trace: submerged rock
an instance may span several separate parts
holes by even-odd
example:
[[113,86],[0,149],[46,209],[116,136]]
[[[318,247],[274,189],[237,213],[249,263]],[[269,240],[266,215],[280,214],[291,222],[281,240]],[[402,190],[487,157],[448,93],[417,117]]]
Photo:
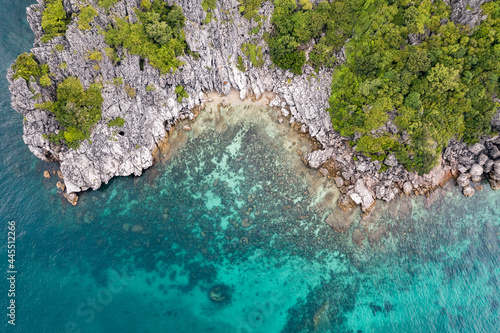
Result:
[[70,203],[74,206],[77,204],[78,200],[78,195],[75,193],[64,193],[64,196],[68,201]]
[[230,303],[231,301],[231,289],[233,289],[225,285],[221,284],[222,285],[217,285],[211,288],[209,292],[209,297],[211,301],[218,303]]
[[356,207],[357,203],[348,195],[343,195],[338,199],[337,204],[338,206],[342,211],[347,212],[351,211],[352,209]]
[[247,218],[246,218],[242,220],[241,224],[243,228],[249,228],[252,224],[251,220]]
[[135,233],[140,233],[144,231],[144,227],[140,225],[135,225],[131,227],[131,231]]
[[62,190],[63,192],[65,189],[65,184],[63,182],[59,181],[56,183],[56,187]]
[[357,229],[355,229],[352,235],[352,239],[353,243],[359,246],[362,246],[365,239],[366,238],[362,232],[358,227]]
[[351,216],[345,212],[340,209],[335,209],[334,212],[330,213],[328,217],[326,219],[326,223],[332,227],[336,232],[344,232],[348,231],[353,221],[352,220],[352,216]]

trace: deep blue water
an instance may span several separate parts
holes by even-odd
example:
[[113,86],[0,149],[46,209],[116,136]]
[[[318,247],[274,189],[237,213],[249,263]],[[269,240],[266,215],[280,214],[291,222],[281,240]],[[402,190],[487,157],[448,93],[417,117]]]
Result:
[[[276,125],[267,110],[235,106],[235,111],[222,111],[223,119],[214,109],[202,111],[202,115],[214,121],[196,122],[191,132],[179,132],[177,152],[166,162],[157,164],[142,176],[115,179],[99,190],[83,194],[77,207],[70,206],[56,191],[57,175],[45,180],[43,170],[56,170],[57,166],[37,160],[22,142],[22,116],[11,110],[6,78],[0,77],[1,220],[0,270],[7,272],[7,220],[17,221],[17,254],[16,327],[7,326],[7,280],[0,283],[1,332],[298,332],[499,332],[500,194],[486,188],[468,200],[451,187],[435,196],[435,202],[429,209],[425,198],[405,199],[380,207],[376,218],[366,222],[356,216],[349,232],[337,234],[323,221],[334,208],[335,189],[324,179],[300,165],[297,148],[305,150],[308,144],[285,125]],[[3,74],[18,54],[29,50],[33,37],[25,18],[25,8],[31,1],[8,2],[0,0],[1,65]],[[360,247],[352,242],[352,235],[357,228],[367,236]],[[246,122],[236,117],[249,114]]]

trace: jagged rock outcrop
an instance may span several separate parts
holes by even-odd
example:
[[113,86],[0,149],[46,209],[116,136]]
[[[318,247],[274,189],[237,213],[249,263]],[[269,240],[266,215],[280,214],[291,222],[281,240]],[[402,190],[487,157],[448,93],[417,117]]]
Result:
[[[115,65],[107,55],[97,63],[88,59],[89,52],[100,51],[103,55],[107,46],[99,30],[106,29],[112,16],[127,17],[132,22],[137,20],[133,8],[139,6],[140,0],[122,0],[107,11],[90,2],[98,12],[89,31],[79,30],[74,19],[64,36],[57,36],[47,43],[42,43],[41,13],[44,7],[42,0],[27,9],[28,21],[36,37],[32,51],[38,60],[49,65],[53,85],[44,89],[33,82],[29,88],[23,78],[12,80],[12,69],[8,74],[13,107],[25,117],[23,139],[33,153],[41,159],[60,162],[68,195],[91,188],[96,189],[115,176],[139,175],[153,163],[152,153],[177,120],[195,117],[191,109],[204,104],[206,92],[214,91],[226,95],[233,89],[238,90],[242,99],[252,94],[258,99],[267,91],[276,94],[270,105],[278,108],[289,121],[302,123],[301,129],[319,142],[322,149],[307,154],[304,159],[310,167],[317,168],[330,163],[336,167],[335,180],[343,194],[338,202],[341,209],[348,209],[358,203],[366,213],[373,209],[376,199],[389,201],[399,194],[422,194],[434,188],[449,178],[452,170],[458,170],[460,184],[465,187],[488,176],[493,188],[500,187],[499,139],[483,139],[479,145],[468,147],[462,143],[453,141],[445,152],[440,164],[428,175],[420,176],[404,169],[392,154],[383,161],[373,161],[356,152],[348,145],[348,140],[334,131],[327,111],[332,70],[326,69],[315,72],[306,65],[303,74],[298,76],[271,65],[268,47],[261,35],[272,31],[271,18],[273,7],[269,0],[258,10],[265,18],[258,34],[253,36],[249,31],[257,25],[241,17],[238,0],[218,0],[210,23],[204,22],[206,15],[199,0],[167,0],[171,4],[175,3],[183,9],[186,18],[185,35],[190,50],[199,54],[199,60],[187,55],[179,57],[185,64],[173,74],[162,75],[144,59],[118,49],[121,61]],[[42,135],[55,132],[60,128],[52,113],[35,108],[35,103],[55,98],[55,84],[70,76],[78,76],[85,88],[94,82],[101,82],[103,86],[102,120],[95,125],[89,141],[84,141],[78,149],[71,149],[48,142]],[[485,0],[450,0],[453,21],[473,26],[482,20],[480,6]],[[243,43],[252,43],[263,48],[264,66],[255,68],[241,50]],[[70,16],[80,10],[77,0],[64,0],[64,7]],[[125,125],[119,129],[107,126],[106,122],[119,116],[125,119]],[[182,85],[190,96],[179,103],[175,91],[176,85]],[[246,69],[243,73],[235,66],[239,55],[243,57]],[[384,126],[384,130],[394,133],[399,130],[390,122]],[[345,58],[344,49],[335,55],[341,64]],[[58,44],[64,46],[64,51],[55,50]],[[120,77],[124,83],[116,84],[115,79]],[[500,116],[493,121],[500,124]],[[469,194],[471,188],[463,191]]]
[[490,0],[444,0],[444,2],[450,5],[451,9],[451,13],[450,17],[454,22],[462,24],[466,24],[472,27],[478,24],[486,17],[482,14],[481,5],[489,1]]
[[[89,52],[99,51],[105,54],[106,44],[98,29],[105,29],[111,21],[112,14],[122,18],[128,16],[132,23],[137,19],[132,9],[140,4],[139,0],[123,0],[107,11],[92,3],[98,14],[94,19],[91,30],[85,31],[79,30],[74,19],[69,25],[65,36],[57,36],[47,43],[40,42],[43,32],[41,25],[41,15],[44,7],[43,0],[38,3],[27,8],[28,20],[36,37],[32,51],[40,63],[47,63],[53,76],[53,82],[60,82],[68,76],[77,76],[85,87],[96,81],[103,82],[103,94],[102,119],[94,128],[89,142],[85,140],[78,149],[70,149],[53,144],[41,135],[56,132],[60,128],[52,113],[35,108],[35,103],[55,98],[55,86],[43,88],[31,83],[31,91],[23,79],[12,80],[12,70],[8,74],[13,107],[26,118],[23,139],[33,153],[41,159],[60,162],[68,193],[98,188],[115,176],[139,175],[153,163],[152,152],[177,120],[194,117],[192,108],[205,102],[203,93],[213,91],[228,95],[231,89],[239,90],[241,99],[253,94],[258,100],[266,90],[278,94],[271,104],[284,109],[290,114],[290,122],[297,121],[305,125],[303,129],[315,137],[326,147],[334,135],[330,120],[325,110],[330,93],[331,71],[323,70],[313,75],[312,68],[305,68],[303,75],[297,76],[278,68],[271,69],[267,45],[262,38],[263,33],[271,30],[270,18],[274,7],[267,1],[258,13],[267,16],[259,35],[251,35],[252,24],[240,15],[237,0],[218,1],[211,23],[202,23],[206,16],[200,1],[182,0],[169,2],[178,4],[183,10],[186,18],[185,35],[190,49],[200,55],[199,60],[186,55],[180,58],[185,64],[174,74],[162,75],[145,60],[141,70],[141,57],[118,51],[123,60],[116,65],[106,56],[96,64],[88,58]],[[265,65],[256,69],[241,51],[241,44],[256,42],[263,48]],[[119,130],[107,127],[107,121],[119,116],[125,119],[125,126]],[[78,1],[64,0],[64,6],[69,16],[79,11]],[[184,86],[189,97],[179,104],[174,89],[178,85]],[[237,55],[242,55],[245,60],[246,71],[242,72],[236,68]],[[115,85],[113,80],[119,77],[123,78],[123,85]],[[132,97],[123,89],[126,84],[134,93]],[[64,45],[64,51],[55,51],[58,44]],[[337,59],[343,59],[343,55],[339,53]],[[147,92],[146,86],[154,86]]]

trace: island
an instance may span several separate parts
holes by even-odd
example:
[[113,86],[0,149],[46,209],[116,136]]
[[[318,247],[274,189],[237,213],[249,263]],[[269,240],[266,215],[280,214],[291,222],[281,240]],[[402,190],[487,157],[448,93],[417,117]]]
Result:
[[30,53],[21,54],[8,72],[13,108],[24,116],[24,142],[38,158],[60,163],[67,199],[76,205],[77,192],[98,188],[115,176],[139,175],[154,163],[154,156],[177,121],[194,118],[208,100],[207,94],[215,92],[224,97],[236,89],[241,99],[260,100],[263,95],[270,96],[269,105],[278,109],[289,123],[299,123],[301,131],[316,141],[318,149],[302,156],[305,163],[336,183],[342,194],[337,204],[346,211],[358,205],[367,214],[376,206],[376,199],[390,201],[400,194],[426,194],[454,177],[466,196],[472,196],[484,179],[488,179],[493,189],[500,189],[500,117],[498,101],[500,70],[500,7],[499,2],[479,0],[420,1],[356,0],[323,1],[311,0],[100,0],[96,1],[62,0],[40,0],[27,9],[28,21],[36,37]]

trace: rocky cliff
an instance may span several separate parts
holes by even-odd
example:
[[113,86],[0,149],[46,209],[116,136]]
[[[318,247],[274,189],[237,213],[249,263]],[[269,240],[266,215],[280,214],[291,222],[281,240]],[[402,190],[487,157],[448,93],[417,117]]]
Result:
[[[169,4],[175,3],[183,9],[186,18],[185,35],[190,50],[199,54],[199,60],[187,55],[179,58],[185,63],[173,74],[162,75],[144,59],[120,49],[118,55],[122,60],[116,65],[106,55],[100,61],[89,60],[88,53],[98,51],[105,53],[106,44],[102,32],[110,24],[112,16],[137,20],[133,8],[139,7],[140,0],[122,0],[108,10],[100,8],[94,1],[88,1],[98,12],[89,30],[80,30],[75,19],[69,24],[65,36],[58,36],[46,43],[42,43],[41,13],[45,10],[43,0],[27,9],[28,20],[35,35],[33,53],[40,63],[48,64],[53,77],[53,85],[44,88],[32,82],[29,89],[24,79],[12,79],[12,69],[8,73],[13,108],[24,115],[24,140],[34,154],[41,159],[60,162],[67,192],[72,193],[98,188],[115,176],[139,175],[153,163],[152,153],[171,127],[179,120],[194,117],[192,109],[203,104],[206,92],[215,91],[224,95],[232,89],[238,90],[242,99],[252,94],[258,100],[265,91],[273,92],[276,96],[270,105],[277,107],[289,121],[302,123],[302,130],[321,143],[322,149],[308,154],[305,159],[309,166],[331,172],[344,195],[339,202],[345,207],[359,203],[366,212],[374,207],[375,199],[391,200],[399,193],[422,193],[435,187],[454,169],[475,182],[489,173],[494,181],[500,180],[500,169],[494,148],[498,140],[484,140],[480,146],[468,147],[459,143],[452,143],[442,159],[442,164],[428,175],[422,176],[404,170],[392,155],[383,162],[389,169],[379,173],[382,164],[355,153],[344,138],[334,131],[326,109],[330,92],[331,70],[320,70],[318,74],[306,65],[301,76],[272,66],[267,45],[261,36],[272,31],[270,20],[273,8],[270,1],[265,2],[258,13],[266,17],[259,32],[255,34],[249,33],[256,23],[251,23],[240,14],[238,0],[217,0],[212,20],[208,22],[200,0],[169,0]],[[72,149],[49,142],[42,134],[55,133],[59,125],[51,113],[34,107],[37,102],[55,98],[55,84],[70,76],[77,76],[86,88],[93,82],[101,82],[103,95],[102,118],[93,129],[90,140],[85,140],[78,149]],[[485,0],[456,1],[451,0],[452,18],[458,22],[474,25],[481,20],[480,4]],[[257,69],[243,54],[240,46],[249,42],[262,47],[265,64]],[[63,0],[65,11],[70,15],[80,13],[80,0]],[[125,119],[125,125],[118,129],[107,126],[107,121],[119,116]],[[189,96],[179,103],[174,89],[178,85],[183,85]],[[244,73],[236,67],[238,56],[242,56],[246,67]],[[384,130],[397,131],[394,125],[389,122]],[[123,78],[123,84],[115,85],[114,78]],[[342,52],[336,56],[340,63],[345,59]]]

